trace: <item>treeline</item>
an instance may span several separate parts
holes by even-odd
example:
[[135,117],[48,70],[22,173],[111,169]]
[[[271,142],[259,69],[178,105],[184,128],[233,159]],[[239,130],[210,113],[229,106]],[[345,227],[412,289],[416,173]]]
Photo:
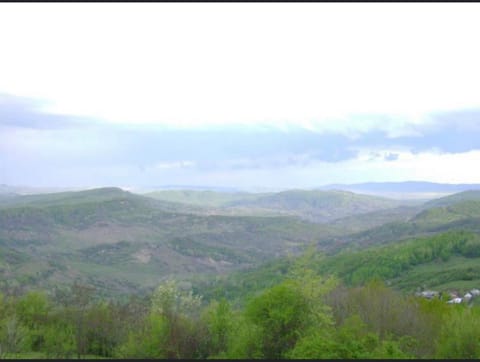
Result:
[[[346,285],[352,287],[362,285],[373,278],[380,279],[412,292],[425,284],[436,285],[454,281],[480,279],[480,265],[465,264],[460,261],[454,270],[444,270],[443,265],[454,257],[469,258],[480,258],[480,235],[467,231],[451,231],[431,236],[406,240],[391,244],[371,247],[357,251],[346,250],[334,255],[327,256],[321,253],[312,253],[308,267],[315,270],[320,275],[334,275]],[[263,289],[270,287],[281,282],[287,278],[289,271],[295,263],[296,257],[288,256],[269,261],[254,269],[234,272],[214,279],[195,279],[194,290],[208,299],[219,299],[223,297],[236,303],[246,296],[251,296]],[[408,271],[413,270],[418,266],[431,263],[431,273],[425,278],[414,277],[408,280],[403,279]]]
[[334,278],[320,277],[311,267],[313,254],[306,254],[294,263],[283,281],[251,297],[240,307],[234,307],[225,299],[205,301],[200,296],[172,281],[163,282],[147,299],[133,298],[123,303],[108,302],[94,299],[92,288],[76,284],[65,298],[54,301],[42,292],[30,292],[21,296],[1,296],[0,301],[0,357],[22,357],[31,352],[47,358],[100,357],[111,358],[239,358],[246,359],[313,358],[317,359],[374,358],[480,358],[480,311],[476,306],[448,305],[442,300],[427,300],[402,294],[387,287],[381,282],[373,281],[357,287],[347,287]]
[[317,263],[317,268],[320,273],[335,274],[348,285],[359,285],[374,277],[384,280],[394,278],[417,265],[438,261],[447,261],[453,256],[462,256],[468,258],[480,257],[480,235],[465,231],[451,231],[429,237],[413,239],[384,246],[373,247],[356,252],[343,252],[335,256],[327,258],[321,263]]

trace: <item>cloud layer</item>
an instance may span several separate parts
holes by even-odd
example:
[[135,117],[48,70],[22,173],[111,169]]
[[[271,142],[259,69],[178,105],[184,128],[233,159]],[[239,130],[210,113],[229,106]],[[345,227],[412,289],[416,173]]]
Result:
[[[412,179],[448,182],[480,182],[480,175],[476,168],[480,147],[480,110],[473,109],[430,114],[423,122],[396,122],[397,134],[392,135],[392,129],[378,119],[389,120],[389,115],[352,116],[347,126],[334,131],[330,129],[311,129],[291,125],[287,127],[233,126],[180,129],[156,125],[133,126],[113,124],[85,118],[45,113],[36,100],[2,94],[0,100],[0,183],[51,186],[126,185],[137,186],[154,186],[170,184],[190,184],[218,186],[240,186],[313,187],[329,183],[345,183],[371,181],[398,181]],[[365,120],[372,123],[365,128]]]
[[384,122],[390,134],[398,134],[396,123],[410,120],[414,126],[416,116],[437,110],[453,110],[479,106],[480,81],[478,36],[480,29],[478,4],[334,4],[330,3],[300,4],[97,4],[77,4],[67,7],[58,4],[4,4],[0,10],[0,41],[2,45],[0,64],[0,91],[51,100],[48,109],[57,113],[88,116],[118,123],[161,124],[186,127],[235,123],[242,125],[286,123],[320,126],[335,132],[348,126],[352,115],[364,114],[366,128],[377,128],[379,120],[369,121],[373,114],[390,115]]

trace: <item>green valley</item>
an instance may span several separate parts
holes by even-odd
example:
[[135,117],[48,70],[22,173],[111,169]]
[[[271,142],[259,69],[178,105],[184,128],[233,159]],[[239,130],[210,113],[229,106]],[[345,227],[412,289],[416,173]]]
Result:
[[[19,321],[0,314],[0,346],[4,357],[80,357],[206,358],[284,358],[369,358],[475,356],[477,352],[464,345],[465,353],[453,352],[439,323],[474,323],[477,319],[462,311],[466,307],[479,305],[476,297],[445,310],[451,293],[463,295],[480,288],[480,203],[475,192],[465,192],[426,202],[402,201],[338,191],[308,191],[296,190],[262,194],[186,190],[164,191],[141,195],[114,187],[88,190],[31,195],[12,195],[0,199],[0,291],[7,298],[0,304],[5,312],[19,317]],[[390,323],[379,321],[378,314],[384,304],[390,306],[384,312]],[[426,335],[438,342],[430,347],[421,347]],[[31,317],[22,306],[30,304],[39,309]],[[440,296],[433,301],[420,296],[423,291]],[[264,313],[272,308],[271,313],[281,319],[264,319]],[[17,341],[6,337],[13,330],[20,334]],[[112,333],[105,331],[121,327],[125,332]],[[358,345],[347,344],[347,338],[356,338]],[[409,326],[397,318],[408,318]],[[318,327],[329,333],[318,335]],[[370,308],[366,301],[378,305]],[[286,332],[296,331],[295,337]]]

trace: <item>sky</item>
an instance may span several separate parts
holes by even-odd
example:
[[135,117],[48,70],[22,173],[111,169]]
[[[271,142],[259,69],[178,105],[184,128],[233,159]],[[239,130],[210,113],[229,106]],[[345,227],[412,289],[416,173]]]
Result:
[[327,184],[416,180],[447,183],[480,183],[480,46],[480,3],[153,3],[1,3],[0,14],[0,184],[48,187],[84,187],[117,186],[127,188],[153,188],[169,185],[184,185],[241,188],[312,188]]

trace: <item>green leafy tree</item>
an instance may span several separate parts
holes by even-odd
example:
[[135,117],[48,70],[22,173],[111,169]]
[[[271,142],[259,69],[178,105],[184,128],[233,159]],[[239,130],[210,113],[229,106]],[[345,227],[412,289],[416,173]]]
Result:
[[88,343],[87,320],[86,315],[88,307],[93,303],[93,297],[95,288],[89,285],[76,282],[71,286],[70,293],[70,306],[66,307],[71,319],[74,324],[75,328],[76,350],[77,358],[81,358],[81,356],[86,354],[88,349]]
[[201,297],[193,294],[191,290],[182,290],[175,281],[170,280],[159,285],[152,295],[151,312],[160,315],[164,320],[167,326],[167,335],[164,341],[163,347],[166,351],[167,358],[193,358],[198,356],[201,342],[201,337],[205,331],[205,327],[200,320],[200,315]]
[[400,347],[399,342],[391,340],[385,340],[381,341],[377,333],[369,332],[365,323],[356,315],[351,315],[340,328],[329,328],[318,330],[312,329],[310,333],[301,339],[287,355],[289,358],[296,359],[359,359],[382,358],[406,358],[410,357],[407,353],[403,352]]
[[330,306],[325,303],[325,295],[334,289],[338,282],[336,278],[331,276],[327,277],[320,276],[315,268],[325,259],[324,255],[316,251],[314,246],[310,245],[302,255],[295,260],[287,275],[287,280],[294,285],[304,297],[306,301],[311,325],[318,327],[333,326],[333,321]]
[[207,333],[205,334],[204,349],[203,356],[213,356],[225,353],[228,350],[229,338],[232,338],[233,320],[233,313],[227,299],[223,298],[218,302],[213,300],[208,307],[204,310],[202,318],[205,325]]
[[0,330],[0,346],[2,353],[7,354],[13,354],[15,355],[21,352],[29,349],[28,343],[29,341],[29,332],[27,328],[23,325],[20,322],[16,315],[12,315],[4,320]]
[[75,332],[73,326],[65,320],[60,320],[55,323],[53,323],[43,328],[44,344],[44,351],[47,358],[72,358],[76,351],[76,345]]
[[220,353],[215,357],[227,359],[258,359],[263,358],[263,335],[264,331],[262,331],[261,327],[254,323],[243,315],[243,313],[237,313],[233,315],[232,324],[232,333],[228,339],[228,346],[225,353]]
[[151,312],[145,319],[139,330],[130,330],[127,336],[127,340],[116,348],[114,355],[119,358],[137,358],[160,359],[167,358],[168,352],[164,343],[164,342],[168,337],[168,325],[165,317]]
[[265,358],[274,359],[282,358],[285,352],[294,346],[301,332],[309,324],[308,301],[295,284],[290,282],[285,282],[267,290],[261,295],[252,300],[248,305],[246,310],[247,316],[252,322],[259,326],[262,332],[262,353]]
[[476,308],[470,308],[462,306],[451,306],[454,308],[445,320],[441,330],[441,334],[437,346],[437,353],[436,357],[447,359],[459,358],[464,359],[476,359],[480,358],[480,311]]
[[107,357],[111,357],[115,346],[120,343],[122,336],[121,329],[125,327],[121,320],[119,320],[114,305],[104,302],[98,302],[90,307],[87,311],[85,316],[86,320],[88,352],[90,354]]
[[42,348],[44,340],[43,335],[43,327],[46,323],[51,306],[45,293],[38,291],[30,291],[19,299],[16,304],[16,313],[22,325],[29,331],[28,336],[28,343],[33,351],[38,351]]

